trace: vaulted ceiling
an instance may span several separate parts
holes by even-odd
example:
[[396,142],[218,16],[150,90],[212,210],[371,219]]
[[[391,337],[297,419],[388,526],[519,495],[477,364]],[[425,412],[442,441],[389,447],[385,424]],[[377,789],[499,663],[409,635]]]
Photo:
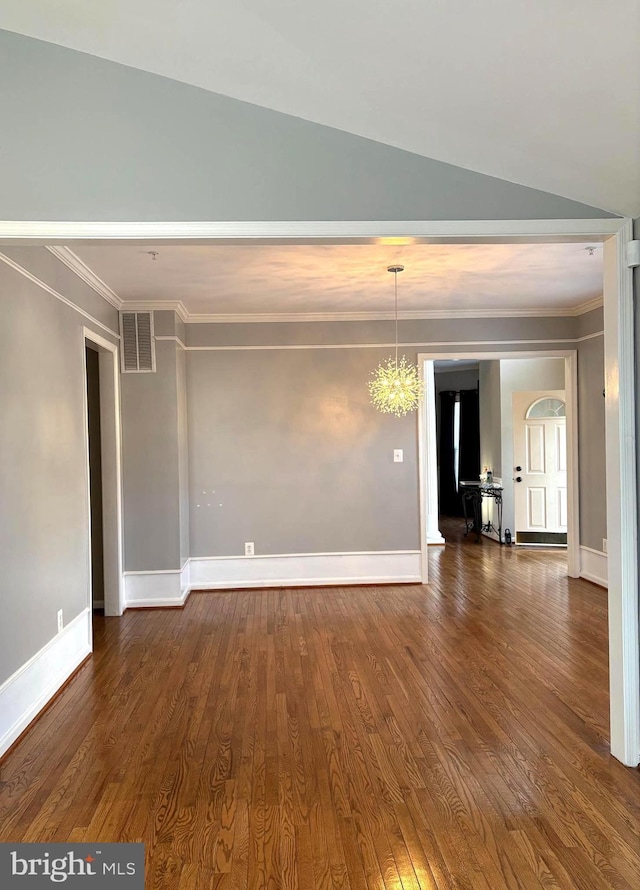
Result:
[[369,0],[328,0],[314,4],[290,0],[219,2],[212,0],[116,0],[100,3],[75,0],[4,0],[0,6],[0,27],[172,78],[463,167],[559,195],[623,215],[640,216],[640,4],[635,0],[490,0],[481,4],[470,0],[397,0],[393,3],[373,3]]

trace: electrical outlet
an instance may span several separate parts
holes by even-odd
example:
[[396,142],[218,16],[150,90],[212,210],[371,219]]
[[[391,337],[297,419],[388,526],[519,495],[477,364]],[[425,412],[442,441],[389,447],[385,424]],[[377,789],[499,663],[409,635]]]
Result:
[[606,553],[607,553],[607,538],[603,538],[603,552]]
[[57,626],[58,632],[62,631],[64,626],[63,615],[63,611],[61,608],[57,613]]
[[254,543],[252,542],[246,542],[245,545],[245,556],[253,556],[255,555],[254,550]]
[[403,449],[395,449],[393,453],[393,458],[394,462],[403,462]]

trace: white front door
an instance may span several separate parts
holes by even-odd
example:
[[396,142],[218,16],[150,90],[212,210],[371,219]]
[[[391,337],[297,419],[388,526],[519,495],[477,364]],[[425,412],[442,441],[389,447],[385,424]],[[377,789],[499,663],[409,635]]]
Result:
[[549,539],[549,535],[566,536],[567,528],[566,417],[564,391],[540,391],[536,392],[518,392],[513,394],[514,464],[514,496],[516,543],[562,543],[562,537]]

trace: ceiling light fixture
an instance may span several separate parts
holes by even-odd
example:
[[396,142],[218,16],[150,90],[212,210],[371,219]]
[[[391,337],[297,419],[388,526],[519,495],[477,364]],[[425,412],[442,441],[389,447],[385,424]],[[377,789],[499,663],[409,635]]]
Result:
[[407,360],[405,356],[398,360],[398,300],[397,275],[405,269],[403,265],[392,265],[386,270],[394,274],[395,310],[395,358],[390,357],[386,362],[382,362],[372,373],[372,379],[368,384],[372,404],[383,413],[391,413],[399,418],[417,409],[422,398],[423,386],[417,366]]

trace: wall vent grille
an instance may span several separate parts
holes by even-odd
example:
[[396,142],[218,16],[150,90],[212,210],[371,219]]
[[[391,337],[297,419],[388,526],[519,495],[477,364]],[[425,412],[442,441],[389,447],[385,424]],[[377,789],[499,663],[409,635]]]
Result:
[[130,312],[122,311],[120,315],[121,349],[121,368],[123,373],[140,372],[152,372],[156,371],[155,354],[155,344],[153,330],[153,312]]

